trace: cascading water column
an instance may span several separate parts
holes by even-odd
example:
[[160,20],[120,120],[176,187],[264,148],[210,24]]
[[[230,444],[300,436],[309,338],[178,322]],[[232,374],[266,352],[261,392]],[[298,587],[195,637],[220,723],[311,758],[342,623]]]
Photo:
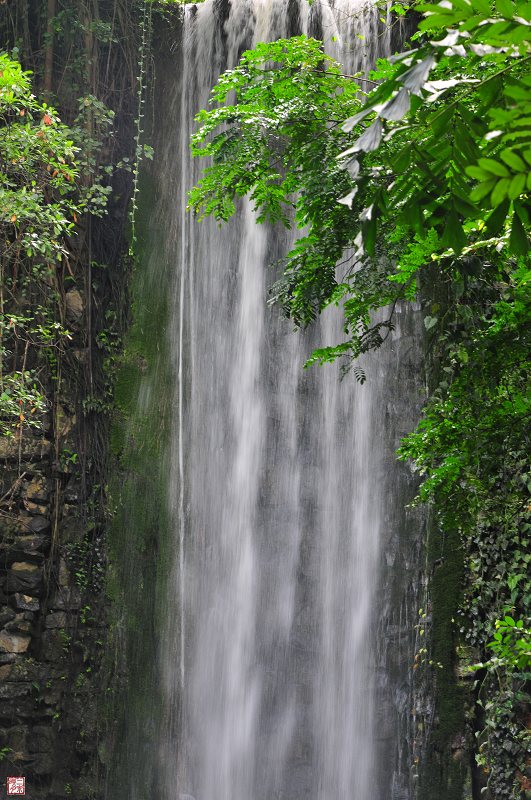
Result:
[[[242,51],[258,42],[303,33],[323,38],[326,47],[352,73],[368,69],[387,40],[379,33],[378,10],[347,0],[309,5],[301,0],[238,0],[184,7],[181,42],[164,51],[165,78],[154,103],[166,111],[156,150],[155,175],[159,200],[152,217],[164,234],[164,258],[174,272],[169,337],[174,380],[172,437],[169,447],[168,491],[174,536],[159,653],[163,705],[160,728],[152,744],[157,767],[157,791],[162,800],[179,800],[181,795],[203,800],[405,800],[412,798],[408,766],[401,758],[400,720],[409,713],[402,700],[409,693],[406,662],[411,662],[410,641],[404,639],[396,675],[389,674],[386,636],[395,603],[401,604],[415,568],[405,561],[404,480],[392,457],[401,425],[390,410],[404,361],[404,340],[411,346],[411,320],[404,314],[386,348],[364,364],[368,381],[361,387],[350,374],[340,382],[337,367],[302,371],[302,365],[314,347],[341,340],[341,322],[331,309],[309,333],[294,333],[292,324],[267,307],[267,290],[274,278],[267,266],[289,248],[292,234],[257,225],[250,203],[243,200],[234,219],[221,229],[210,220],[199,223],[185,212],[186,192],[200,177],[201,164],[190,161],[188,145],[196,112],[206,104],[217,75],[236,64]],[[173,84],[166,76],[172,57],[177,69]],[[152,251],[148,269],[156,269],[157,253]],[[397,568],[392,574],[384,567],[391,559]]]

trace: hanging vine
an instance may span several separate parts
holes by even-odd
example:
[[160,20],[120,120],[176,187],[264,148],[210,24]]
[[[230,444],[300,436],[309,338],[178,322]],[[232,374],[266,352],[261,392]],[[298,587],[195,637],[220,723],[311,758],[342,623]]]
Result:
[[136,248],[136,213],[138,209],[139,178],[140,166],[143,157],[151,158],[153,150],[148,146],[141,144],[141,138],[144,131],[143,124],[146,96],[146,79],[151,51],[152,27],[152,3],[144,1],[140,23],[141,40],[140,49],[140,56],[138,61],[137,94],[137,108],[135,142],[135,160],[133,170],[133,185],[130,216],[131,230],[131,237],[129,254],[133,255]]

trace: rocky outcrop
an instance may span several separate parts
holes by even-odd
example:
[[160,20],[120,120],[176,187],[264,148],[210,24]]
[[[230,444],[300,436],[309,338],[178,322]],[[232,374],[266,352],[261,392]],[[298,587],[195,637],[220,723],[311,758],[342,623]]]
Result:
[[36,800],[74,797],[78,800],[98,796],[93,775],[97,764],[96,739],[96,692],[94,686],[104,638],[102,600],[91,579],[101,573],[103,565],[94,558],[94,541],[99,535],[93,523],[88,521],[79,500],[82,476],[72,449],[76,431],[75,418],[67,412],[67,403],[61,405],[54,430],[47,431],[39,438],[20,433],[0,439],[0,705],[0,770],[3,784],[9,775],[26,778],[26,798]]

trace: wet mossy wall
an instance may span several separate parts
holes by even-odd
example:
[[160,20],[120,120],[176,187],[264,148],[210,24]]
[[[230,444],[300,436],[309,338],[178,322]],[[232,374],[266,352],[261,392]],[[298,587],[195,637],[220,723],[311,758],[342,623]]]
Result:
[[[425,677],[426,692],[431,699],[433,713],[427,736],[425,754],[419,772],[417,800],[469,800],[470,761],[473,756],[468,746],[465,711],[471,702],[471,692],[459,676],[458,649],[460,628],[462,621],[459,611],[463,593],[464,569],[464,555],[459,530],[446,519],[442,525],[434,510],[430,510],[425,547],[425,571],[427,590],[427,610],[430,616],[430,624],[427,628],[427,647],[431,665]],[[425,342],[425,371],[428,388],[431,392],[442,378],[439,361],[434,350],[434,343],[427,334]],[[430,286],[429,295],[435,297],[443,309],[450,301],[447,288],[434,268],[426,270],[425,280]],[[423,286],[419,288],[422,296]]]
[[467,701],[467,691],[460,682],[457,671],[457,651],[459,620],[458,611],[462,596],[463,574],[463,555],[459,533],[456,528],[442,530],[432,519],[428,526],[427,547],[427,564],[431,619],[429,650],[433,665],[428,678],[433,702],[434,715],[428,738],[425,762],[420,773],[418,800],[463,800],[468,773],[468,757],[465,745],[465,705]]
[[[115,388],[115,415],[110,444],[115,467],[110,489],[113,518],[110,533],[110,564],[108,586],[115,613],[110,637],[120,662],[114,681],[113,744],[106,796],[109,800],[148,800],[161,795],[158,759],[164,757],[148,745],[162,726],[170,736],[178,727],[178,710],[162,708],[163,676],[160,650],[167,645],[167,599],[176,549],[172,511],[174,487],[170,488],[172,448],[177,417],[175,364],[169,347],[175,322],[172,315],[178,257],[168,246],[167,228],[174,215],[173,207],[177,200],[170,185],[164,195],[166,165],[164,155],[170,159],[179,144],[171,142],[154,105],[154,84],[179,81],[179,25],[175,14],[154,17],[153,43],[169,56],[162,66],[157,55],[156,71],[150,75],[145,116],[147,130],[143,139],[154,147],[154,161],[142,161],[135,224],[134,262],[130,288],[131,303],[131,324],[125,340],[124,353]],[[171,35],[171,45],[163,42]]]
[[130,800],[127,786],[135,786],[135,798],[157,796],[157,766],[142,758],[145,742],[150,739],[161,718],[159,647],[171,553],[167,474],[172,422],[173,373],[168,348],[168,302],[171,290],[171,270],[151,254],[159,252],[164,231],[155,226],[150,212],[156,203],[154,178],[145,171],[141,180],[140,205],[137,217],[138,243],[132,279],[132,325],[126,340],[124,361],[117,378],[115,399],[116,416],[111,435],[111,447],[115,461],[115,470],[110,489],[114,514],[110,534],[110,564],[108,586],[114,609],[114,619],[111,637],[119,653],[119,669],[115,679],[115,723],[113,756],[107,798]]

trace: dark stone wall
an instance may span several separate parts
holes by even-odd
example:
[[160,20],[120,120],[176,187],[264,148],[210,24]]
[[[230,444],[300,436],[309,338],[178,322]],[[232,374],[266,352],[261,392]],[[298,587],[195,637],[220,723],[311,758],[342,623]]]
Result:
[[98,701],[102,686],[101,655],[105,631],[105,607],[96,578],[103,568],[79,504],[82,475],[75,465],[77,421],[66,398],[55,406],[55,425],[36,438],[23,434],[0,440],[0,536],[0,744],[2,781],[8,776],[25,776],[27,798],[97,797],[97,771]]
[[[28,800],[57,800],[70,797],[79,800],[97,800],[102,797],[113,709],[111,698],[117,683],[110,680],[116,674],[107,589],[107,533],[111,514],[107,488],[109,471],[109,433],[113,407],[114,378],[121,348],[121,338],[128,322],[130,264],[125,234],[132,177],[128,174],[113,178],[113,195],[105,218],[81,222],[72,246],[77,248],[66,280],[60,284],[59,313],[71,336],[56,353],[37,353],[32,356],[44,375],[47,411],[39,428],[13,427],[12,436],[0,437],[0,785],[5,788],[7,776],[25,776]],[[117,122],[122,153],[133,143],[132,112]]]
[[[65,244],[67,255],[57,273],[57,306],[50,310],[72,334],[59,352],[30,351],[31,365],[40,367],[48,408],[41,428],[14,428],[12,437],[0,437],[0,794],[5,797],[7,776],[24,776],[28,800],[99,800],[103,795],[112,723],[116,671],[108,600],[106,538],[111,514],[108,495],[110,421],[113,411],[113,387],[122,336],[129,319],[128,216],[133,177],[130,170],[117,167],[125,156],[129,165],[135,161],[138,37],[136,4],[126,2],[117,15],[115,3],[78,4],[67,0],[56,7],[63,16],[54,44],[53,102],[65,123],[73,124],[80,95],[93,94],[115,113],[113,130],[103,141],[97,157],[104,173],[82,176],[81,181],[99,180],[112,189],[105,215],[99,218],[80,213],[74,233]],[[0,37],[6,49],[16,46],[24,68],[33,70],[32,82],[37,96],[42,90],[46,1],[0,4]],[[83,26],[94,11],[102,25],[113,22],[113,39],[84,36]]]

